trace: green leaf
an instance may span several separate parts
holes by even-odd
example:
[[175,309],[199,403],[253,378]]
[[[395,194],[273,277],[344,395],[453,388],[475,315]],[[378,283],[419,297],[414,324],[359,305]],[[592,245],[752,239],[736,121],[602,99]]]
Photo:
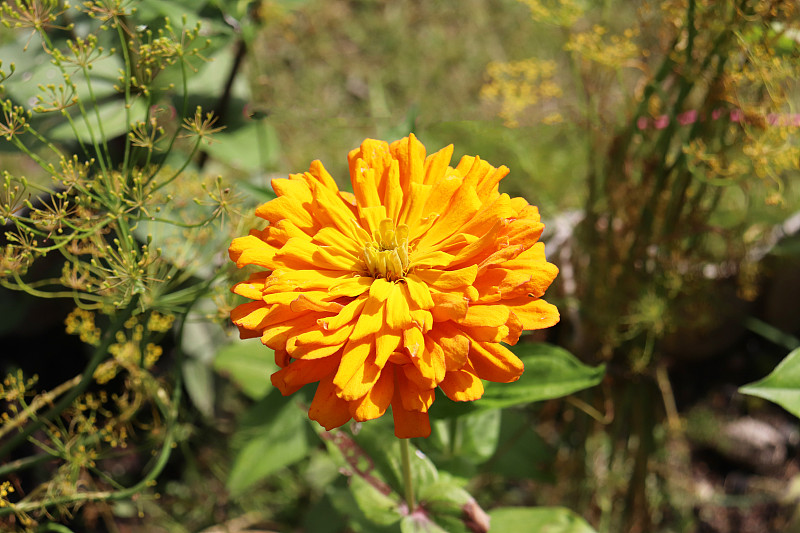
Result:
[[127,133],[135,123],[144,119],[147,111],[145,102],[141,99],[137,99],[132,102],[128,111],[130,121],[126,123],[126,107],[124,101],[116,100],[93,107],[86,103],[86,117],[81,116],[73,117],[75,129],[66,121],[51,129],[48,133],[51,139],[63,141],[78,138],[85,143],[92,143],[92,135],[99,143]]
[[448,531],[439,526],[424,513],[415,513],[403,517],[401,524],[401,533],[448,533]]
[[244,414],[234,437],[234,444],[239,450],[234,459],[227,485],[228,489],[234,496],[241,495],[245,490],[278,470],[301,460],[307,455],[309,447],[304,417],[292,398],[282,396],[279,390],[273,389],[269,394],[251,408]]
[[398,521],[386,526],[380,526],[367,519],[354,497],[353,492],[349,486],[346,488],[331,485],[325,493],[335,511],[340,515],[346,517],[347,521],[347,531],[351,530],[357,533],[400,533],[400,522]]
[[536,433],[534,425],[527,417],[525,412],[510,410],[503,410],[501,430],[497,452],[492,458],[483,465],[483,469],[510,479],[529,479],[547,482],[555,482],[554,475],[550,466],[554,463],[555,451]]
[[236,129],[222,131],[213,135],[211,143],[204,148],[211,157],[232,167],[249,172],[256,172],[275,167],[280,157],[280,148],[277,133],[274,127],[265,120],[250,121],[245,125]]
[[[192,319],[187,321],[184,327],[181,342],[181,347],[187,356],[184,361],[182,369],[186,387],[189,396],[196,408],[207,417],[213,416],[215,398],[214,373],[212,366],[213,359],[218,347],[228,340],[223,329],[218,325],[203,319],[198,319],[198,315],[192,313]],[[195,304],[195,313],[201,313],[205,310],[213,310],[215,306],[214,302],[209,299],[202,299]]]
[[399,521],[403,517],[400,513],[400,505],[399,501],[389,496],[382,493],[375,487],[360,476],[355,475],[350,478],[350,489],[359,508],[366,518],[373,523],[382,526],[386,526],[391,525]]
[[[394,437],[390,417],[386,421],[376,420],[362,426],[355,437],[356,442],[372,460],[383,477],[395,490],[399,495],[404,493],[402,470],[401,447],[400,440]],[[410,448],[410,465],[412,478],[416,493],[426,486],[438,480],[438,472],[435,465],[426,455],[414,447],[413,440],[409,442]]]
[[213,380],[213,373],[208,365],[202,361],[195,359],[188,358],[183,362],[182,369],[183,377],[187,392],[195,407],[205,416],[210,418],[213,416],[215,395]]
[[[17,70],[14,76],[4,84],[10,96],[18,103],[33,106],[37,95],[47,96],[38,87],[51,85],[56,86],[65,85],[64,74],[52,61],[52,57],[45,52],[40,36],[25,33],[15,42],[0,48],[0,56],[5,64],[15,63]],[[122,59],[117,55],[107,53],[95,60],[88,71],[88,79],[81,71],[74,68],[66,69],[76,87],[76,94],[87,107],[87,111],[92,112],[91,93],[98,102],[112,95],[118,94],[114,86],[124,66]]]
[[202,9],[206,1],[195,1],[157,0],[140,0],[137,8],[141,13],[141,18],[145,20],[151,20],[163,18],[169,19],[177,32],[181,30],[183,26],[183,19],[186,18],[186,28],[192,28],[199,20],[198,14]]
[[800,348],[794,350],[766,377],[758,381],[744,386],[739,389],[740,393],[747,394],[763,398],[778,404],[795,416],[800,418]]
[[539,401],[561,397],[596,385],[602,380],[605,370],[605,366],[591,367],[584,364],[571,354],[562,348],[547,343],[522,343],[513,348],[515,353],[524,363],[525,371],[516,383],[484,383],[485,391],[482,399],[472,402],[452,402],[445,398],[437,398],[429,414],[435,418],[445,418],[462,415],[488,409],[496,409],[526,404]]
[[492,409],[445,420],[433,420],[431,436],[420,444],[439,469],[468,480],[478,473],[478,466],[492,456],[497,448],[503,410]]
[[594,529],[583,519],[571,510],[561,507],[538,507],[534,508],[514,507],[492,509],[489,513],[491,520],[491,531],[522,533],[596,533]]
[[214,360],[213,366],[216,371],[232,380],[246,395],[255,400],[262,398],[271,388],[270,375],[279,369],[273,360],[273,351],[259,343],[245,342],[234,342],[225,346],[218,351]]
[[424,487],[418,493],[420,504],[427,512],[429,516],[437,525],[450,533],[469,533],[463,519],[465,506],[474,501],[471,495],[457,484],[453,479],[440,479],[440,480]]

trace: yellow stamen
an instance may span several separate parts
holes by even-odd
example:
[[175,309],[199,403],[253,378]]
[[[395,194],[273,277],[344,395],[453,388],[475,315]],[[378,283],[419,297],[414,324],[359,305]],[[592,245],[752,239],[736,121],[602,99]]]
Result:
[[407,272],[409,264],[408,253],[408,238],[409,230],[407,225],[401,224],[396,227],[393,221],[387,218],[381,221],[378,228],[374,233],[372,242],[365,243],[364,250],[364,257],[370,275],[374,277],[383,277],[390,281],[395,281],[403,278]]

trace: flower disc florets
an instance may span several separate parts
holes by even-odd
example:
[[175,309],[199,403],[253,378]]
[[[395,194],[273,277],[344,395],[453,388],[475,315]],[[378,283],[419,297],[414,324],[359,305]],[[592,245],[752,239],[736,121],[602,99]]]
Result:
[[543,229],[536,206],[498,192],[498,183],[509,171],[504,167],[496,168],[476,157],[464,157],[455,168],[449,166],[452,145],[426,158],[425,148],[413,135],[390,144],[368,139],[348,156],[353,193],[341,191],[319,161],[313,162],[308,172],[272,181],[277,198],[258,207],[255,213],[269,224],[233,241],[228,254],[240,267],[250,264],[264,268],[231,290],[251,300],[237,307],[231,315],[243,338],[261,337],[262,343],[274,349],[279,371],[272,375],[272,383],[287,395],[308,384],[319,382],[308,415],[329,430],[353,419],[360,421],[381,417],[391,404],[397,437],[427,436],[430,432],[428,413],[437,388],[454,401],[473,401],[483,396],[483,380],[508,383],[517,380],[524,369],[521,361],[500,342],[515,345],[522,331],[550,327],[559,320],[558,310],[541,298],[559,270],[545,260],[543,243],[537,242]]

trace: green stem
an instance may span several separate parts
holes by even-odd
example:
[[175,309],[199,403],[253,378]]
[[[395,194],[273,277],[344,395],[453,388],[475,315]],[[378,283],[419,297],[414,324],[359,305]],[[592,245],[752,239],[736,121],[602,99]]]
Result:
[[409,513],[413,512],[416,506],[411,472],[410,459],[410,452],[409,439],[402,438],[404,439],[400,439],[401,447],[402,469],[403,474],[404,492],[406,503],[409,509]]
[[13,473],[17,473],[26,469],[31,468],[37,465],[55,458],[46,454],[37,454],[39,455],[34,455],[8,462],[0,466],[0,477],[6,477]]
[[37,528],[37,532],[44,532],[69,533],[74,533],[72,530],[63,525],[50,522],[52,523],[45,524]]

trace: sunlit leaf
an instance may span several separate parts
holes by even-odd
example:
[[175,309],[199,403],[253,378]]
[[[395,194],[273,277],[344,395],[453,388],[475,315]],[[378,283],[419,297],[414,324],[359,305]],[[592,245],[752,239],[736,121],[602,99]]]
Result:
[[127,133],[135,123],[146,118],[146,103],[141,99],[135,99],[127,110],[127,122],[126,118],[126,106],[123,100],[116,100],[93,107],[88,107],[85,117],[79,115],[73,119],[74,127],[66,121],[51,129],[48,133],[50,138],[63,141],[76,139],[76,137],[85,143],[92,143],[94,138],[98,143]]
[[280,469],[299,461],[307,455],[309,445],[305,428],[305,421],[293,399],[281,395],[277,389],[273,389],[270,393],[246,412],[240,422],[234,441],[239,450],[234,459],[227,485],[232,494],[240,495],[248,488]]
[[570,510],[562,507],[539,507],[533,508],[517,507],[495,508],[489,512],[491,520],[491,531],[522,533],[595,533],[594,529],[582,518]]
[[215,357],[213,366],[216,371],[230,378],[245,394],[254,399],[261,399],[271,389],[270,375],[278,369],[274,362],[272,350],[258,343],[240,342],[233,342],[220,349]]
[[213,142],[204,148],[211,157],[235,168],[251,172],[261,171],[276,166],[280,153],[280,148],[276,130],[265,120],[254,121],[236,129],[225,130],[212,136]]
[[582,363],[574,356],[562,348],[547,343],[522,343],[512,348],[525,365],[525,371],[516,383],[484,383],[485,393],[481,399],[473,402],[458,403],[450,401],[443,397],[438,397],[430,411],[431,417],[444,418],[476,412],[482,410],[503,408],[561,397],[594,386],[602,380],[605,370],[604,366],[591,367]]
[[370,522],[383,526],[391,525],[399,521],[402,517],[399,510],[400,501],[388,495],[384,494],[360,476],[355,475],[350,478],[350,489],[360,510]]
[[758,381],[744,386],[738,390],[742,393],[760,397],[776,403],[797,417],[800,417],[800,348],[794,350],[766,377]]

